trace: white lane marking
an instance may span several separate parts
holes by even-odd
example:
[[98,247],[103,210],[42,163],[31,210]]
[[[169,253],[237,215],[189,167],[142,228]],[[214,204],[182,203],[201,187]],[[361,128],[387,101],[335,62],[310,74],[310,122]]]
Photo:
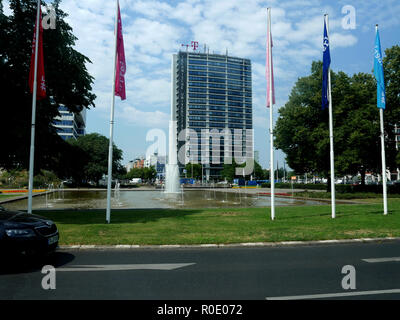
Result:
[[57,272],[73,272],[94,271],[114,271],[137,270],[174,270],[196,264],[194,263],[176,263],[174,264],[164,263],[162,264],[133,264],[111,265],[73,265],[68,267],[60,268],[56,268]]
[[400,257],[389,257],[385,258],[377,258],[363,259],[361,260],[369,263],[373,263],[390,262],[398,262],[400,261]]
[[351,292],[335,293],[325,294],[303,295],[293,296],[271,297],[267,297],[266,300],[297,300],[312,299],[329,298],[342,297],[357,296],[370,295],[389,294],[400,293],[400,289],[392,289],[388,290],[384,290],[366,291]]

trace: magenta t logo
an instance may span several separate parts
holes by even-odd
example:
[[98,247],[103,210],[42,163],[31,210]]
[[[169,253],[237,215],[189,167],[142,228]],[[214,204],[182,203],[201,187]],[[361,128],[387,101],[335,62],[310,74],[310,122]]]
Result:
[[196,41],[191,41],[191,46],[193,49],[193,51],[196,51],[198,47],[198,42]]

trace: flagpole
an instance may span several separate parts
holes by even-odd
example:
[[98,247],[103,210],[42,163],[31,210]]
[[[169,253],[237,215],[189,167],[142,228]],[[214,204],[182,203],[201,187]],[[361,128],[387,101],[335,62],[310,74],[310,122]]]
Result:
[[383,110],[381,107],[379,111],[380,113],[380,120],[381,140],[381,146],[382,152],[381,150],[382,162],[382,174],[383,194],[384,215],[387,215],[388,211],[387,210],[387,186],[386,165],[385,152],[384,129],[383,114]]
[[[336,218],[335,201],[335,185],[334,162],[334,157],[333,134],[333,126],[332,105],[331,82],[331,70],[329,65],[328,76],[328,81],[329,103],[329,125],[330,147],[330,157],[331,179],[331,214],[332,218]],[[325,16],[325,20],[327,29],[327,34],[329,39],[329,17],[327,13]]]
[[114,34],[115,32],[114,55],[113,78],[112,89],[111,113],[110,116],[110,133],[109,144],[108,167],[108,172],[107,195],[107,202],[106,217],[106,221],[109,225],[110,221],[111,211],[111,197],[112,175],[113,148],[113,140],[114,118],[115,94],[116,67],[117,57],[117,37],[118,15],[119,1],[117,0],[116,3],[115,27]]
[[269,93],[270,119],[270,169],[271,191],[271,220],[275,220],[275,196],[274,167],[274,155],[273,132],[273,101],[272,78],[272,64],[271,41],[271,8],[268,8],[268,29],[269,31],[267,36],[270,38],[268,38],[269,66],[269,80],[270,84],[269,89]]
[[32,214],[32,201],[33,187],[34,165],[35,139],[35,128],[36,116],[37,80],[37,68],[38,56],[39,34],[40,12],[40,0],[38,0],[37,3],[36,29],[35,44],[35,51],[34,74],[33,88],[32,107],[31,133],[30,155],[29,164],[29,182],[28,189],[29,187],[28,196],[28,213]]
[[[384,215],[387,215],[388,211],[387,206],[387,186],[386,165],[385,149],[384,132],[384,127],[383,112],[383,108],[379,108],[380,119],[381,147],[382,167],[382,175],[383,193],[383,197]],[[378,31],[378,24],[376,24],[376,34]]]

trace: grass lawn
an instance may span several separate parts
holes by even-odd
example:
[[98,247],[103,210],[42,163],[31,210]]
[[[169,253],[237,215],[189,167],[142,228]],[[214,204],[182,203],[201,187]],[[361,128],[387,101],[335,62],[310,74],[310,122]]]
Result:
[[15,197],[20,197],[24,195],[25,194],[0,194],[0,201]]
[[270,221],[270,208],[194,209],[128,210],[112,210],[111,224],[105,224],[105,210],[83,211],[35,211],[35,213],[49,218],[56,222],[60,231],[60,245],[85,244],[110,245],[123,244],[138,245],[179,244],[191,244],[255,242],[267,242],[313,240],[391,237],[400,237],[400,199],[389,199],[389,216],[382,216],[382,204],[369,203],[358,205],[337,205],[337,218],[333,220],[330,216],[330,206],[282,207],[276,207],[276,221]]

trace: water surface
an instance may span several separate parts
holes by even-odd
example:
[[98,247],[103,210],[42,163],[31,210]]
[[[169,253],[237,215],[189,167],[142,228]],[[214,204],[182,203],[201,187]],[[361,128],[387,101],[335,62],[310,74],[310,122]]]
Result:
[[[239,189],[233,192],[211,190],[190,190],[175,194],[167,194],[161,191],[122,191],[116,192],[112,191],[112,208],[116,209],[133,208],[212,208],[235,207],[270,207],[270,196],[247,195]],[[39,196],[33,198],[33,209],[101,209],[106,208],[106,191],[57,191],[51,194]],[[277,206],[291,206],[320,205],[326,203],[313,200],[301,200],[283,197],[276,197],[275,202]],[[27,199],[4,204],[3,206],[8,209],[26,210],[27,206]]]

